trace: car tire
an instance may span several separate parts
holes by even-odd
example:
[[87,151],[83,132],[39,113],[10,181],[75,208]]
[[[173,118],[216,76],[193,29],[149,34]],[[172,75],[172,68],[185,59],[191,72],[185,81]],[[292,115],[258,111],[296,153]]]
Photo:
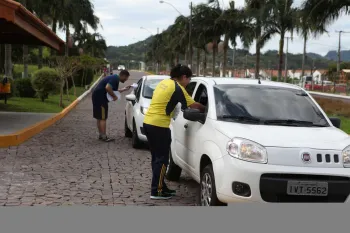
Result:
[[132,147],[136,149],[137,149],[141,148],[142,144],[142,143],[138,137],[136,125],[135,120],[133,120],[133,124],[132,139]]
[[127,121],[127,120],[125,116],[125,124],[124,129],[125,133],[125,137],[130,138],[132,138],[132,131],[128,128]]
[[172,157],[172,153],[170,149],[169,156],[169,161],[168,166],[166,172],[166,176],[167,180],[172,181],[178,181],[180,178],[182,170],[179,166],[175,164]]
[[216,190],[215,182],[215,178],[212,166],[211,164],[210,164],[205,167],[201,173],[200,184],[199,200],[201,206],[227,206],[227,204],[220,202],[217,197]]

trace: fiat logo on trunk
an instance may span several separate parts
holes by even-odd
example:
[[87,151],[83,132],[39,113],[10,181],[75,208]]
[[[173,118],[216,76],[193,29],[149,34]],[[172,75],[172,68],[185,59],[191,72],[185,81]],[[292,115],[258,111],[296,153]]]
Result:
[[311,155],[308,153],[302,153],[302,160],[304,163],[308,163],[311,162]]

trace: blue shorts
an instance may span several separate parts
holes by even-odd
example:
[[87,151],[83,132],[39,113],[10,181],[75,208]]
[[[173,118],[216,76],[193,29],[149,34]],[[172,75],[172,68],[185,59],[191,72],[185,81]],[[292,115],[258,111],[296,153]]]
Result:
[[98,120],[107,120],[108,116],[108,101],[104,100],[106,99],[98,98],[98,97],[93,95],[92,99],[93,107],[93,117]]

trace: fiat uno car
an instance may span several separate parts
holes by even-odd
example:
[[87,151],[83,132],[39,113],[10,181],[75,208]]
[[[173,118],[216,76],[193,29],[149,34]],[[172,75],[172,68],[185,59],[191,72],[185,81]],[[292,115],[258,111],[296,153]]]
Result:
[[206,206],[226,205],[232,202],[349,202],[350,184],[350,137],[344,132],[339,129],[341,121],[336,118],[329,118],[312,97],[300,87],[284,83],[235,78],[193,78],[187,89],[194,99],[207,107],[205,114],[193,109],[182,110],[171,122],[172,140],[170,158],[166,175],[168,180],[178,181],[183,170],[199,183],[201,205]]
[[144,133],[143,129],[143,125],[144,117],[148,109],[152,99],[154,90],[159,83],[160,82],[165,79],[170,78],[170,76],[162,75],[148,75],[150,76],[145,76],[140,79],[137,84],[137,88],[130,94],[126,96],[127,103],[125,109],[125,137],[132,137],[132,144],[133,148],[139,148],[148,141]]

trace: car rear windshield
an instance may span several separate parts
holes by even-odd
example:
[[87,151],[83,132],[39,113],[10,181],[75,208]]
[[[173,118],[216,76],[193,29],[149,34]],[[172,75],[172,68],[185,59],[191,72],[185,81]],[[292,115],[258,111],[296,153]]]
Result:
[[160,79],[147,79],[144,84],[143,93],[143,97],[148,99],[152,99],[153,95],[153,93],[156,87],[159,83],[159,82],[163,80]]
[[316,125],[323,126],[330,126],[318,107],[313,102],[309,96],[303,91],[290,88],[285,88],[269,86],[255,85],[242,85],[226,84],[224,85],[216,85],[214,88],[217,116],[218,120],[223,120],[227,121],[240,119],[253,120],[257,121],[257,123],[266,122],[279,122],[283,121],[294,122],[298,121],[303,122],[311,122]]

